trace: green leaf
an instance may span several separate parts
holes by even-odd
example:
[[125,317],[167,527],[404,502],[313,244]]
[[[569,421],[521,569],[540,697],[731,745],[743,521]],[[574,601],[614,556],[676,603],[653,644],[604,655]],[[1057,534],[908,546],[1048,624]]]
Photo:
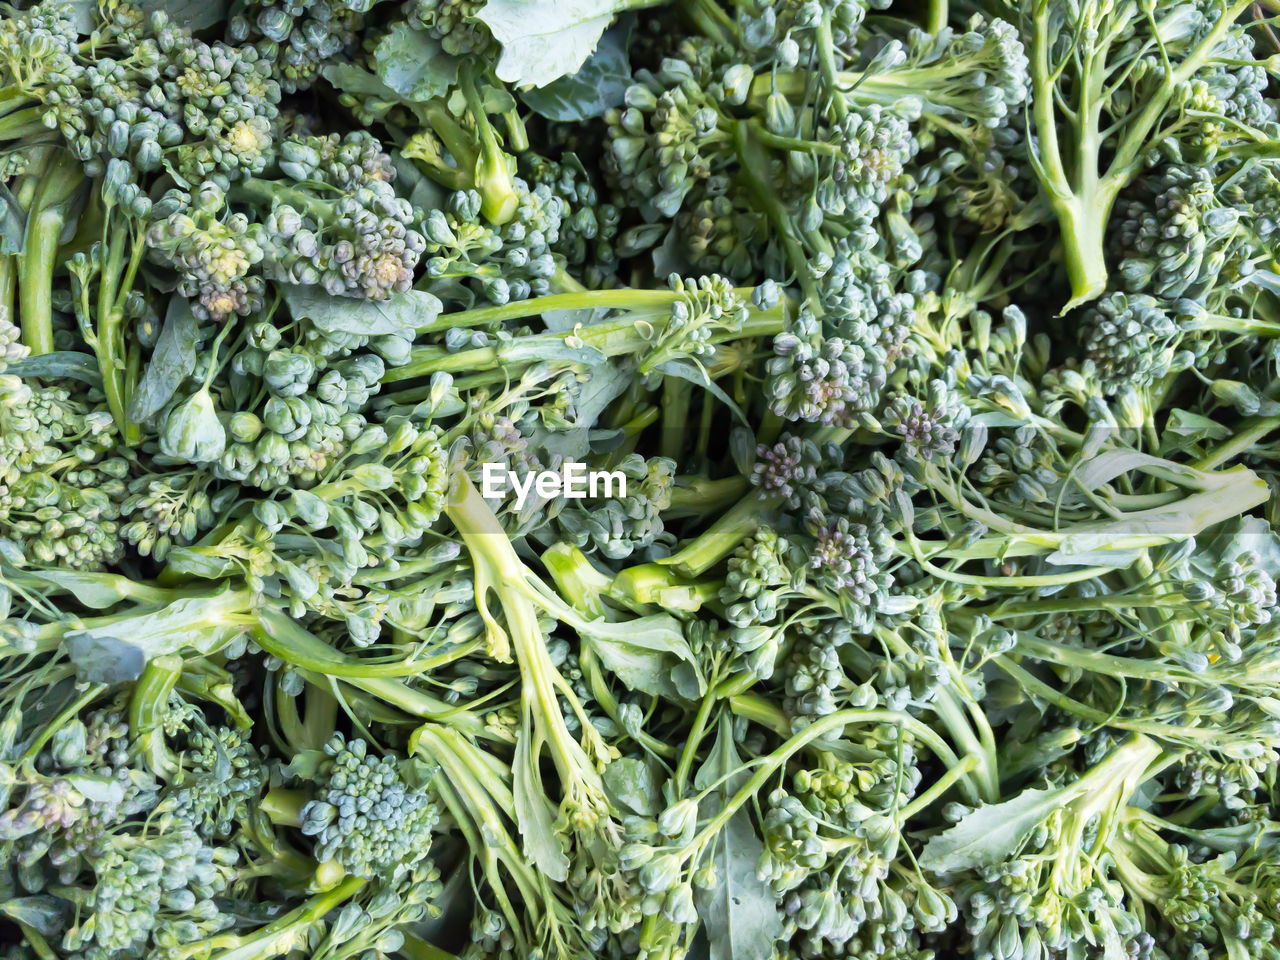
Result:
[[38,895],[11,899],[0,905],[0,912],[17,922],[26,926],[46,937],[60,937],[66,930],[68,903],[60,898],[47,895]]
[[64,778],[69,785],[91,802],[118,804],[125,798],[124,786],[117,778],[103,775],[77,773],[68,775]]
[[628,50],[634,18],[628,17],[605,32],[596,50],[575,74],[561,78],[545,86],[524,91],[520,96],[530,108],[551,120],[565,122],[580,122],[603,115],[609,109],[623,104],[626,91],[632,81]]
[[309,319],[318,329],[327,332],[374,336],[410,331],[433,322],[443,308],[440,300],[426,291],[411,290],[384,301],[358,300],[331,296],[319,286],[283,286],[283,294],[294,319]]
[[126,616],[86,629],[68,631],[62,642],[82,681],[113,684],[138,679],[149,660],[159,656],[189,651],[207,655],[215,651],[243,632],[244,628],[238,621],[247,613],[250,601],[247,592],[224,590],[213,596],[184,597],[157,610],[134,616]]
[[717,878],[710,890],[695,890],[695,903],[707,937],[711,960],[769,960],[774,954],[774,944],[783,934],[783,923],[772,888],[757,877],[757,866],[764,847],[745,808],[737,812],[729,820],[718,839],[713,860]]
[[557,813],[541,783],[541,777],[530,755],[529,732],[525,729],[518,738],[512,763],[514,807],[525,854],[538,870],[554,881],[562,882],[567,878],[569,862],[554,828]]
[[231,576],[237,568],[235,559],[204,554],[194,548],[178,547],[170,551],[166,559],[166,568],[177,574],[211,580],[220,580]]
[[230,8],[230,0],[139,0],[138,6],[145,12],[161,11],[168,14],[171,22],[193,32],[202,30],[220,23],[225,20]]
[[[697,667],[693,653],[684,638],[678,622],[670,616],[657,615],[618,623],[595,621],[583,628],[584,637],[605,667],[615,674],[628,689],[668,698],[688,698],[699,695],[705,688],[705,681]],[[681,664],[689,665],[696,679],[697,689],[690,689],[687,684],[678,684],[673,675]]]
[[58,351],[38,356],[30,356],[8,363],[4,369],[7,374],[27,378],[58,379],[74,379],[97,388],[102,388],[102,378],[96,359],[88,354],[70,351]]
[[925,845],[919,859],[920,867],[939,874],[949,874],[998,863],[1013,854],[1038,825],[1056,808],[1062,804],[1063,790],[1035,788],[1026,790],[1010,800],[977,808],[951,827],[932,837]]
[[605,788],[616,806],[624,807],[636,814],[654,818],[661,810],[661,795],[652,770],[646,761],[635,758],[624,758],[611,762],[605,769],[602,776]]
[[503,48],[496,70],[498,77],[519,87],[543,87],[562,77],[576,73],[590,57],[602,35],[618,12],[644,5],[633,0],[489,0],[477,14],[477,18],[486,24]]
[[161,331],[151,358],[130,402],[129,418],[136,423],[141,423],[160,411],[169,401],[183,381],[193,373],[196,364],[199,327],[186,298],[175,294],[170,299]]
[[700,387],[711,393],[725,405],[744,426],[751,427],[746,417],[736,402],[720,387],[709,378],[703,369],[691,362],[680,360],[671,360],[659,366],[657,370],[666,375],[683,379]]
[[0,182],[0,255],[13,255],[21,253],[24,245],[27,219],[27,214],[7,187]]
[[[783,935],[783,923],[772,888],[757,876],[757,866],[764,847],[745,807],[732,815],[716,839],[712,861],[715,868],[715,883],[709,890],[695,889],[695,905],[703,924],[711,960],[770,960],[775,942]],[[723,716],[718,728],[716,741],[708,758],[695,776],[695,786],[703,791],[720,782],[700,804],[702,816],[711,817],[720,812],[746,775],[734,744],[731,721]]]
[[141,648],[102,631],[79,631],[68,634],[64,639],[63,645],[82,680],[86,682],[113,684],[135,680],[142,674],[147,662],[147,655]]
[[321,72],[325,79],[339,91],[364,97],[375,97],[396,102],[399,98],[395,91],[376,75],[354,64],[348,63],[326,65]]
[[122,601],[134,595],[137,584],[125,577],[113,574],[67,570],[31,570],[22,572],[21,578],[24,583],[36,583],[66,591],[75,597],[76,601],[92,609],[109,609]]
[[407,23],[398,23],[382,38],[374,50],[374,62],[378,77],[390,90],[411,101],[422,101],[445,95],[457,82],[460,58],[445,54],[438,41],[422,31],[412,29]]

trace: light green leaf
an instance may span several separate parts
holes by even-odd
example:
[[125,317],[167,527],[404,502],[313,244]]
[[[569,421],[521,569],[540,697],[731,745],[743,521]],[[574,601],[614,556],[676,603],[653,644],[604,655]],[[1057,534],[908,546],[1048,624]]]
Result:
[[[734,814],[716,839],[713,860],[716,877],[715,884],[708,890],[695,890],[695,906],[702,921],[708,944],[710,960],[769,960],[774,954],[774,942],[783,935],[783,923],[772,888],[757,876],[757,866],[764,847],[749,814],[744,807]],[[718,781],[720,785],[707,796],[700,806],[703,816],[713,816],[723,809],[746,775],[734,744],[731,721],[726,717],[721,720],[713,750],[695,778],[695,787],[705,790]]]
[[97,683],[117,683],[137,679],[151,658],[190,650],[207,656],[243,632],[244,628],[236,619],[248,611],[249,598],[246,592],[224,590],[216,595],[181,598],[160,609],[86,629],[68,631],[62,643],[82,681]]
[[556,810],[547,796],[538,771],[530,755],[528,730],[518,737],[512,764],[515,813],[523,843],[524,852],[537,869],[554,881],[562,882],[567,878],[569,862],[555,831]]
[[628,808],[633,813],[654,818],[660,811],[660,793],[651,768],[645,761],[635,758],[623,758],[612,762],[605,768],[602,777],[607,792],[616,805]]
[[603,35],[597,48],[577,72],[559,79],[546,86],[525,91],[521,95],[526,104],[539,114],[552,120],[564,122],[580,122],[603,115],[609,109],[623,104],[626,91],[632,80],[628,54],[629,38],[635,17],[627,17],[628,22],[617,23]]
[[124,798],[125,793],[123,784],[117,779],[111,776],[80,773],[72,773],[64,778],[74,789],[90,801],[96,803],[113,804],[120,803]]
[[399,99],[398,94],[376,75],[352,63],[339,63],[325,66],[321,72],[325,79],[338,90],[349,94],[395,101]]
[[997,863],[1009,857],[1051,812],[1062,803],[1062,790],[1026,789],[1013,799],[1000,803],[978,807],[953,826],[934,836],[926,843],[919,859],[922,868],[938,874],[949,874]]
[[76,601],[92,609],[109,609],[124,600],[146,592],[147,587],[120,575],[95,572],[50,569],[24,571],[19,575],[24,584],[34,583],[65,591],[75,597]]
[[654,4],[632,0],[489,0],[477,14],[477,18],[486,24],[503,48],[496,70],[499,78],[522,87],[543,87],[562,77],[576,73],[591,55],[616,14],[625,10]]
[[331,296],[318,286],[283,286],[283,296],[295,319],[309,319],[322,331],[370,336],[376,336],[408,331],[433,322],[443,308],[440,300],[426,291],[411,290],[384,301],[358,300]]
[[[705,681],[697,667],[693,653],[684,638],[678,622],[669,616],[657,615],[619,623],[595,621],[583,628],[582,633],[603,665],[617,676],[628,689],[668,698],[688,698],[690,694],[697,696],[705,689]],[[687,684],[678,684],[673,675],[681,662],[689,665],[698,686],[692,691]]]

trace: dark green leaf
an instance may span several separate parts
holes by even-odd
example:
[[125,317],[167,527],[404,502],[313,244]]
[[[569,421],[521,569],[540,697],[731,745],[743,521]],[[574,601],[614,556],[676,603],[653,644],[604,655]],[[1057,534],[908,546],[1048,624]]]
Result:
[[38,356],[29,356],[7,364],[6,373],[25,378],[73,379],[101,389],[102,379],[96,358],[90,355],[71,351],[59,351]]
[[576,73],[561,78],[545,86],[524,91],[521,96],[527,105],[541,115],[555,121],[579,122],[603,115],[609,109],[623,104],[626,91],[632,80],[628,52],[629,40],[634,18],[628,17],[618,22],[603,35],[596,50]]
[[322,331],[370,336],[376,336],[408,331],[433,322],[443,308],[440,300],[428,292],[412,290],[384,301],[358,300],[331,296],[318,286],[283,286],[283,296],[295,319],[309,319]]
[[0,255],[13,255],[21,253],[24,245],[27,218],[27,214],[7,187],[0,182]]
[[151,358],[130,402],[129,418],[137,423],[141,423],[160,411],[167,404],[183,381],[193,373],[196,364],[199,327],[186,298],[175,294],[170,298],[164,322]]
[[413,29],[406,23],[398,23],[382,38],[374,50],[374,61],[378,76],[386,86],[400,96],[412,101],[422,101],[445,95],[457,81],[460,60],[444,52],[439,42],[423,31]]

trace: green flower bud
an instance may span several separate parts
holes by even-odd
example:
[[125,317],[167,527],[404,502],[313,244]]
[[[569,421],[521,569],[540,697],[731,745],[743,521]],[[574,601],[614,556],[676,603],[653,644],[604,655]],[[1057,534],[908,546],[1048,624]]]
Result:
[[641,885],[647,892],[660,893],[671,889],[677,885],[682,869],[682,862],[679,854],[665,853],[654,856],[641,870],[639,876]]
[[659,819],[659,828],[668,838],[679,838],[697,828],[698,806],[694,800],[686,798],[664,810]]
[[240,443],[250,443],[254,441],[260,436],[263,429],[262,421],[255,414],[243,411],[232,415],[228,422],[228,431],[233,441]]
[[220,458],[226,447],[226,432],[217,414],[213,400],[207,389],[202,388],[170,411],[160,437],[160,448],[166,455],[194,463],[214,462]]

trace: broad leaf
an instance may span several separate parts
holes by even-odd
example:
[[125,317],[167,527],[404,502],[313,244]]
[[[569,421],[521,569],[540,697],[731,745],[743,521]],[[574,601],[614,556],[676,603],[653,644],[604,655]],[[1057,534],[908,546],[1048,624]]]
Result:
[[374,51],[374,63],[379,79],[395,93],[411,101],[422,101],[445,95],[457,81],[460,59],[445,53],[437,40],[429,36],[426,32],[412,29],[407,23],[398,23],[380,40]]
[[[712,861],[715,868],[715,884],[708,890],[695,890],[695,905],[703,924],[711,960],[769,960],[774,954],[774,944],[783,934],[783,922],[772,887],[757,876],[757,867],[763,847],[747,809],[738,809],[716,839]],[[720,811],[739,786],[742,776],[727,776],[741,769],[741,761],[734,746],[731,722],[726,718],[721,721],[712,753],[695,778],[695,785],[704,790],[720,780],[720,785],[705,798],[701,805],[702,816],[713,816]]]
[[114,574],[82,571],[50,569],[23,571],[21,578],[24,583],[36,582],[48,587],[54,587],[69,593],[81,604],[92,609],[109,609],[127,598],[137,596],[140,585],[126,577]]
[[[584,637],[604,666],[618,677],[628,689],[668,698],[689,698],[699,696],[705,685],[692,651],[684,638],[678,622],[669,616],[657,615],[624,622],[608,624],[602,621],[594,621],[582,629]],[[686,683],[678,683],[675,674],[682,664],[688,664],[694,679],[693,689]]]
[[212,653],[243,632],[243,626],[236,622],[238,614],[246,613],[247,595],[233,591],[225,590],[213,596],[183,598],[150,613],[121,619],[117,622],[66,633],[63,644],[82,681],[96,683],[118,683],[136,679],[151,659],[188,650],[203,654]]
[[348,63],[338,63],[324,67],[321,72],[327,81],[338,90],[350,94],[394,101],[399,99],[395,90],[391,88],[378,76],[354,64]]
[[49,895],[38,895],[10,899],[0,904],[0,913],[48,938],[59,937],[66,931],[68,901]]
[[605,769],[602,776],[607,793],[617,806],[627,808],[630,812],[648,817],[655,817],[661,810],[661,795],[652,770],[648,763],[636,758],[624,758],[611,762]]
[[70,351],[57,351],[37,356],[29,356],[8,363],[4,369],[7,374],[27,378],[74,379],[97,388],[102,387],[102,378],[96,359],[88,354]]
[[125,793],[123,784],[117,779],[111,776],[81,773],[73,773],[65,777],[69,785],[91,802],[107,804],[119,804],[124,798]]
[[1038,825],[1062,802],[1062,790],[1026,789],[1013,799],[1004,802],[978,807],[953,826],[934,836],[926,843],[919,858],[920,866],[935,873],[949,874],[998,863],[1012,855]]
[[294,319],[309,319],[321,331],[369,336],[377,336],[409,331],[434,321],[442,309],[441,301],[429,292],[413,290],[396,295],[385,301],[359,300],[332,296],[317,286],[283,286],[283,294]]
[[498,77],[519,87],[543,87],[562,77],[576,73],[593,53],[602,35],[617,13],[648,4],[627,0],[489,0],[477,14],[477,18],[486,24],[503,48],[496,70]]
[[151,358],[130,402],[129,417],[135,422],[143,422],[161,410],[170,400],[179,386],[195,369],[199,336],[199,327],[186,298],[175,294],[169,301],[164,322]]
[[561,78],[545,86],[524,91],[521,96],[527,105],[542,116],[560,122],[580,122],[603,115],[609,109],[623,104],[626,91],[632,81],[628,52],[629,41],[634,18],[629,16],[605,32],[596,50],[576,73]]
[[556,812],[541,783],[540,775],[531,757],[529,747],[529,733],[526,729],[519,735],[512,764],[515,813],[523,843],[524,853],[538,870],[554,881],[562,882],[567,878],[569,862],[554,828]]
[[0,255],[13,255],[21,253],[24,245],[27,219],[27,214],[7,187],[0,182]]

